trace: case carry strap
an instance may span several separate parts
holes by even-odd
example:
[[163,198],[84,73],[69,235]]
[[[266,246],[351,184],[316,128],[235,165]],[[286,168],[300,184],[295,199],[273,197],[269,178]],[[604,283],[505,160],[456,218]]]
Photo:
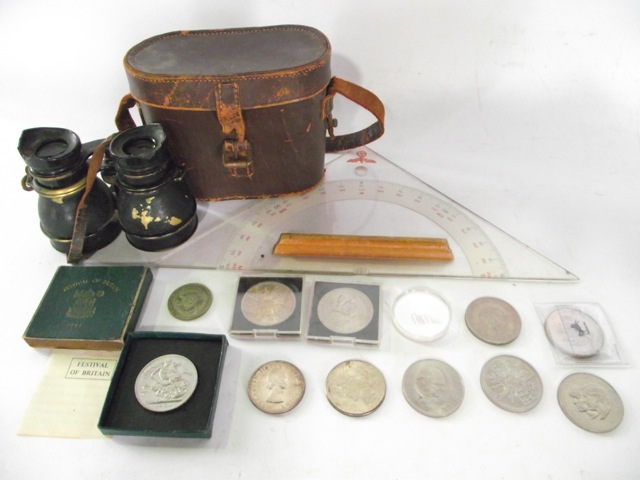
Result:
[[[384,106],[378,97],[368,90],[358,85],[337,77],[333,77],[330,82],[327,89],[327,94],[322,103],[322,116],[327,119],[328,125],[329,135],[326,139],[325,152],[335,152],[355,148],[369,143],[377,139],[383,135],[384,131],[384,119],[385,113]],[[366,109],[376,117],[377,121],[368,127],[360,131],[345,135],[335,136],[333,131],[335,126],[330,110],[333,98],[336,94],[340,94],[346,98]]]
[[[86,202],[95,182],[97,176],[101,169],[105,154],[110,142],[114,135],[111,135],[100,142],[91,153],[91,157],[88,164],[88,170],[86,178],[86,186],[83,194],[76,209],[71,241],[69,250],[67,254],[67,263],[76,263],[82,260],[84,244],[88,220],[86,209],[87,207]],[[135,127],[135,123],[128,109],[135,107],[136,101],[132,96],[128,95],[121,100],[116,117],[116,125],[120,131]]]
[[[337,77],[332,77],[327,87],[327,92],[322,102],[322,118],[327,119],[329,135],[326,139],[325,151],[331,153],[350,149],[365,145],[381,137],[384,132],[384,122],[385,112],[384,105],[378,97],[367,89],[353,83]],[[332,101],[336,94],[341,95],[364,108],[373,114],[377,121],[361,131],[338,136],[334,135],[334,120],[331,115]],[[131,94],[127,94],[121,101],[116,116],[116,125],[119,131],[135,127],[135,123],[129,111],[138,103]]]

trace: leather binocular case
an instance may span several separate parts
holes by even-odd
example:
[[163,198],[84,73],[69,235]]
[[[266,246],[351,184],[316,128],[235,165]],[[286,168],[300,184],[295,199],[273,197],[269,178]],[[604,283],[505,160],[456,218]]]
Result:
[[[316,29],[297,24],[270,27],[172,32],[148,39],[130,49],[123,60],[131,92],[122,99],[116,118],[116,125],[120,131],[135,127],[130,110],[138,105],[143,124],[160,123],[167,132],[167,147],[174,162],[185,171],[184,180],[198,200],[217,200],[287,195],[308,190],[320,181],[324,172],[325,153],[355,148],[379,138],[384,132],[384,106],[374,94],[360,86],[332,76],[330,67],[331,47],[327,38]],[[335,121],[331,113],[333,98],[339,93],[371,112],[376,122],[361,131],[343,135],[334,135]]]

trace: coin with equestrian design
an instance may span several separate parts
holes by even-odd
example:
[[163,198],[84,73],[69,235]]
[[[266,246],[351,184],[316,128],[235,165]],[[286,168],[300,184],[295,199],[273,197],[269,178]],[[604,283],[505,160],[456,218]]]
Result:
[[191,360],[181,355],[167,354],[156,358],[150,362],[139,372],[134,385],[135,396],[138,401],[145,409],[155,412],[167,412],[179,408],[189,400],[195,391],[198,381],[197,369]]

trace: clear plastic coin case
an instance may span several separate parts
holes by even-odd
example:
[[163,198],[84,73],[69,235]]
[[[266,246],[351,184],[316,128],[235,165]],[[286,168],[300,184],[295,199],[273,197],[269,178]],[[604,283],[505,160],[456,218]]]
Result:
[[613,328],[601,306],[596,303],[569,303],[547,303],[535,305],[543,329],[551,347],[557,364],[569,366],[606,366],[627,365],[622,349],[615,335]]

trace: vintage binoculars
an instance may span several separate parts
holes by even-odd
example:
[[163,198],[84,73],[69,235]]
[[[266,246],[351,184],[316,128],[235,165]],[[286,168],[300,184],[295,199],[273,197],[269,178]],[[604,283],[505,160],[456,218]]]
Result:
[[[82,145],[78,135],[69,130],[60,128],[34,128],[23,131],[19,141],[18,149],[26,164],[26,174],[22,183],[24,190],[34,190],[39,194],[38,211],[41,229],[56,250],[67,253],[70,248],[78,205],[87,185],[87,160],[97,143]],[[82,254],[91,253],[109,244],[117,237],[121,230],[116,209],[116,199],[109,186],[97,178],[86,200],[88,214]]]
[[[96,177],[85,201],[87,217],[83,254],[89,254],[111,243],[122,230],[129,242],[136,248],[147,251],[157,251],[175,247],[190,238],[197,226],[196,201],[182,180],[181,172],[173,163],[165,147],[166,135],[161,125],[151,124],[124,131],[114,136],[106,150],[101,169],[104,180]],[[41,228],[55,249],[67,253],[70,247],[78,206],[87,186],[88,161],[100,141],[82,144],[77,134],[67,129],[46,127],[24,130],[21,136],[18,149],[26,164],[27,174],[23,180],[23,189],[38,192],[38,211]]]
[[117,194],[117,204],[122,228],[129,242],[138,249],[149,251],[157,251],[174,247],[184,242],[195,232],[198,222],[195,199],[182,179],[183,172],[175,166],[165,146],[166,136],[164,129],[160,124],[149,124],[124,131],[116,135],[109,145],[108,154],[115,168],[115,182]]

